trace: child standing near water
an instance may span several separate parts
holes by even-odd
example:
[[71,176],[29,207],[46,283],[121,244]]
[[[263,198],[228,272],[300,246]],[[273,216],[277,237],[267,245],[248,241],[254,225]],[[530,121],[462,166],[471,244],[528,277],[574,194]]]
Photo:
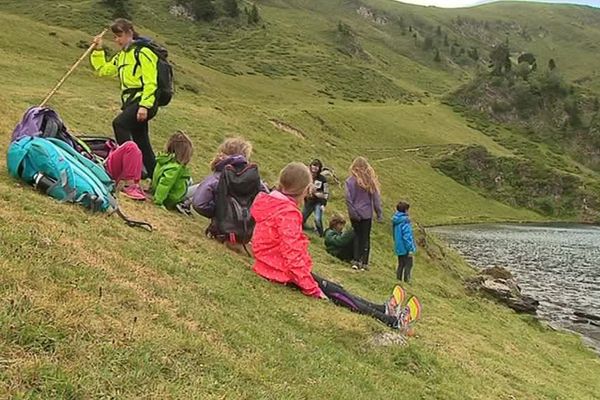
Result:
[[416,246],[414,240],[412,226],[408,214],[410,206],[407,202],[401,201],[397,204],[395,213],[392,218],[393,234],[395,248],[395,252],[398,258],[397,279],[406,283],[410,283],[412,275],[413,261],[413,255],[416,251]]

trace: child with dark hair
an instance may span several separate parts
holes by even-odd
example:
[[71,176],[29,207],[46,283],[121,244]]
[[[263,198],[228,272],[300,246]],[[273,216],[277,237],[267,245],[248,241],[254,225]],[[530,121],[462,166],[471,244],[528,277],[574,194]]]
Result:
[[394,244],[395,246],[395,252],[398,258],[397,277],[398,280],[410,283],[412,275],[413,261],[413,255],[416,251],[416,246],[414,240],[412,227],[409,219],[408,212],[410,206],[407,202],[401,201],[397,205],[395,213],[392,218]]
[[321,173],[323,169],[323,163],[318,159],[314,159],[309,166],[313,182],[308,194],[304,200],[303,215],[303,226],[305,226],[311,214],[314,212],[315,216],[315,228],[320,236],[323,237],[323,216],[325,207],[329,197],[329,192],[327,180]]
[[354,238],[354,232],[352,228],[345,230],[346,220],[340,215],[335,215],[330,219],[329,228],[324,233],[324,242],[328,253],[343,261],[349,262],[353,260],[354,248],[353,244]]

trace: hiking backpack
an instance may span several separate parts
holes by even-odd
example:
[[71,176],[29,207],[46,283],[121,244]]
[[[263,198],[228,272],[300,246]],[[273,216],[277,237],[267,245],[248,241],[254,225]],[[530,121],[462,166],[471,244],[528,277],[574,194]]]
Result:
[[[103,157],[99,157],[85,142],[69,132],[66,126],[56,111],[48,107],[40,107],[34,106],[27,110],[19,123],[15,128],[12,134],[11,143],[25,137],[31,137],[54,138],[61,140],[81,154],[85,157],[97,163],[102,163],[108,154]],[[105,138],[115,145],[115,149],[117,145],[113,139]]]
[[91,153],[102,160],[106,160],[111,152],[119,146],[115,139],[107,137],[99,136],[79,136],[78,138],[82,143],[86,145],[90,153]]
[[134,52],[136,63],[133,70],[134,75],[140,64],[140,53],[143,48],[148,48],[158,57],[157,66],[157,90],[155,95],[158,106],[165,106],[169,104],[174,94],[173,75],[173,69],[168,59],[168,50],[160,45],[150,40],[137,40]]
[[7,160],[8,171],[12,177],[20,179],[48,195],[60,201],[80,204],[93,211],[101,211],[116,212],[130,226],[142,227],[152,231],[152,226],[146,223],[129,220],[120,210],[116,199],[113,195],[114,183],[102,166],[83,156],[65,142],[56,138],[46,138],[30,136],[12,142],[8,149]]
[[110,207],[116,204],[111,194],[114,188],[113,182],[106,172],[103,167],[84,157],[63,141],[55,138],[25,137],[11,144],[8,151],[7,162],[10,175],[21,179],[29,184],[35,184],[37,175],[41,174],[55,183],[46,188],[46,194],[60,201],[79,203],[94,211],[108,211]]
[[255,222],[250,213],[250,208],[261,187],[261,181],[257,165],[250,163],[239,165],[227,165],[223,170],[217,186],[215,202],[215,214],[206,233],[220,240],[235,243],[245,244],[249,243],[252,237]]

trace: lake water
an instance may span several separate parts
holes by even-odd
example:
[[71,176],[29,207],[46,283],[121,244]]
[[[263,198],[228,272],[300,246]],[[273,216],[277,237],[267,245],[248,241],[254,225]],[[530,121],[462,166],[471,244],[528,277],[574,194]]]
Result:
[[472,265],[478,268],[497,266],[505,267],[515,275],[524,293],[532,296],[540,301],[539,316],[555,326],[575,331],[584,335],[584,340],[596,348],[600,353],[600,327],[594,326],[575,316],[574,312],[582,312],[594,315],[600,315],[600,227],[581,225],[497,225],[469,225],[430,228],[430,230],[445,240]]

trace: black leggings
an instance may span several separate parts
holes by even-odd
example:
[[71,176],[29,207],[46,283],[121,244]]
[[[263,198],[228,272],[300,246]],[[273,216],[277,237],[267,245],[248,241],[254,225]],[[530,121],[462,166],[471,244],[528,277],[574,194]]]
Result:
[[144,166],[148,177],[152,177],[155,165],[155,155],[150,142],[148,123],[157,113],[157,108],[155,107],[148,109],[148,119],[144,122],[137,122],[137,114],[139,107],[137,103],[131,103],[123,108],[121,113],[113,120],[113,128],[116,140],[120,145],[129,140],[133,140],[137,145],[142,153]]
[[353,244],[354,248],[354,261],[358,262],[365,266],[369,264],[370,244],[370,236],[372,223],[372,219],[366,219],[362,220],[351,220],[351,222],[355,235]]
[[353,295],[344,289],[342,286],[328,280],[324,279],[313,273],[312,275],[325,295],[336,305],[347,308],[355,312],[373,317],[391,327],[397,327],[398,321],[395,316],[387,315],[384,304],[376,304],[357,296]]

